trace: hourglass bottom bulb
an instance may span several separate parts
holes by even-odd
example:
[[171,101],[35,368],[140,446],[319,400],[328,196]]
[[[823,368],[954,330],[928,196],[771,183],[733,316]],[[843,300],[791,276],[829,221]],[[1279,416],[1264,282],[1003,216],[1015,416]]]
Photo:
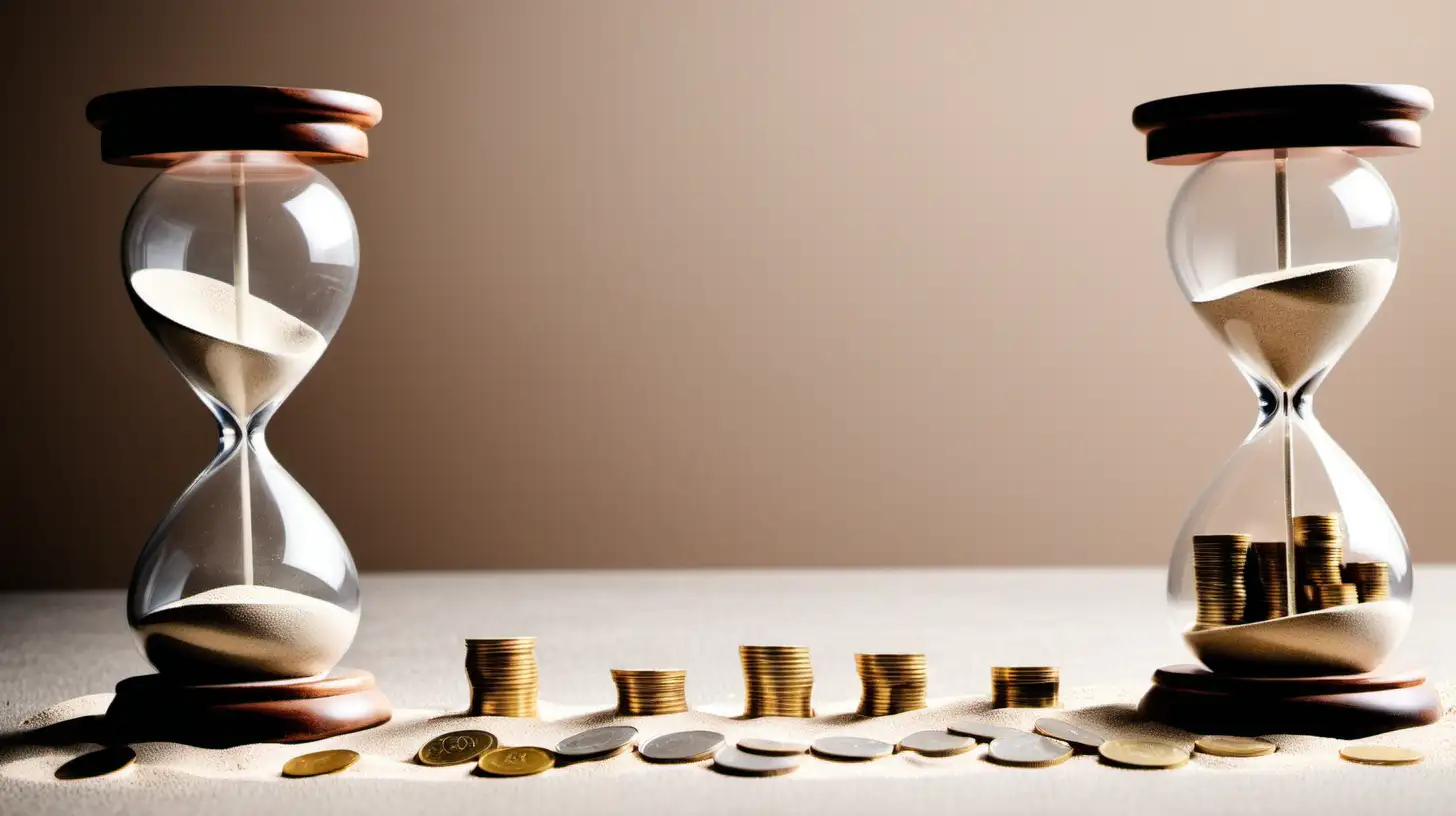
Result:
[[1191,630],[1184,633],[1185,641],[1201,662],[1214,671],[1252,676],[1346,674],[1374,671],[1397,646],[1408,628],[1412,611],[1407,603],[1395,600],[1384,600],[1337,607],[1245,624]]
[[134,628],[145,657],[167,677],[194,682],[230,682],[311,677],[329,672],[350,647],[358,625],[358,614],[323,600],[287,590],[255,585],[233,585],[212,589],[165,605],[144,616]]

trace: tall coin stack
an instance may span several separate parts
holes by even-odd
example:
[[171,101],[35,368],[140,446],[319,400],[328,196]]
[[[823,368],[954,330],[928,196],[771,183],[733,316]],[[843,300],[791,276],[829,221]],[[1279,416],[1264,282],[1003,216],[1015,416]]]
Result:
[[1346,581],[1353,584],[1357,587],[1359,603],[1390,600],[1390,580],[1389,565],[1385,562],[1353,562],[1345,565],[1343,571]]
[[807,718],[814,716],[811,702],[813,679],[808,646],[749,646],[739,646],[740,659],[745,681],[745,717],[781,716]]
[[924,654],[855,654],[855,662],[862,684],[862,696],[858,711],[861,716],[883,716],[925,708],[927,677]]
[[[1250,563],[1257,581],[1246,585],[1247,596],[1244,621],[1271,620],[1289,615],[1288,581],[1289,577],[1286,543],[1282,541],[1259,541],[1251,544]],[[1251,571],[1246,570],[1247,577]]]
[[1250,537],[1242,534],[1222,535],[1194,535],[1193,550],[1197,607],[1197,618],[1195,629],[1205,629],[1243,623],[1247,593],[1244,582],[1245,565],[1251,545]]
[[624,716],[646,716],[687,712],[688,708],[685,693],[686,670],[630,670],[612,669],[611,674],[618,693],[617,714]]
[[1015,667],[991,667],[992,701],[993,708],[1050,708],[1059,706],[1059,668],[1019,666]]
[[1296,571],[1299,587],[1300,611],[1309,611],[1341,605],[1347,593],[1342,589],[1319,589],[1325,586],[1337,587],[1342,585],[1343,541],[1339,515],[1306,515],[1294,517],[1292,524],[1296,551]]
[[494,639],[467,639],[465,667],[471,690],[469,713],[475,716],[537,717],[539,674],[534,651],[537,640],[533,637]]

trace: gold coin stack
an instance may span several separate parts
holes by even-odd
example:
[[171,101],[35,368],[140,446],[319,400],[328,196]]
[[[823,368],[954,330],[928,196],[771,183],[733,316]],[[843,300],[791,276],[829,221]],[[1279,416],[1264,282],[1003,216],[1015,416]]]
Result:
[[1334,607],[1355,605],[1359,603],[1358,588],[1353,584],[1340,583],[1338,584],[1318,584],[1304,585],[1307,592],[1305,596],[1311,610],[1329,609]]
[[[1248,594],[1244,621],[1267,620],[1289,616],[1288,577],[1286,543],[1281,541],[1252,542],[1251,561],[1255,565],[1256,585],[1245,587]],[[1256,602],[1253,593],[1259,596]]]
[[927,675],[924,654],[855,654],[856,667],[862,683],[862,696],[858,711],[861,716],[883,716],[925,708]]
[[612,669],[611,674],[618,693],[617,714],[623,716],[647,716],[687,712],[688,708],[685,694],[686,670],[632,670]]
[[738,648],[745,682],[745,717],[781,716],[805,718],[814,717],[811,701],[813,678],[808,646],[748,646]]
[[1055,667],[1041,667],[1020,666],[1016,667],[991,667],[992,701],[993,708],[1051,708],[1059,706],[1059,669]]
[[1300,611],[1311,611],[1340,605],[1346,594],[1343,589],[1321,590],[1323,586],[1342,586],[1343,540],[1339,515],[1307,515],[1294,517],[1292,525],[1296,551],[1296,571],[1299,587]]
[[477,716],[537,717],[539,674],[534,652],[537,639],[533,637],[491,639],[467,639],[465,668],[471,687],[470,715]]
[[1242,623],[1247,599],[1244,581],[1245,568],[1251,543],[1249,536],[1241,534],[1223,535],[1194,535],[1193,542],[1197,619],[1195,629],[1206,629]]
[[1359,602],[1363,603],[1390,599],[1390,580],[1389,565],[1385,562],[1355,562],[1344,565],[1342,572],[1347,582],[1356,585]]

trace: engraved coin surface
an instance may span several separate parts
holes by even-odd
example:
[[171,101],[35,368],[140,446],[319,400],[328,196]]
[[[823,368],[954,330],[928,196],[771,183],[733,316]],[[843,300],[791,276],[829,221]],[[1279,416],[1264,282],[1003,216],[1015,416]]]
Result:
[[734,747],[727,747],[719,751],[714,757],[713,769],[724,773],[747,776],[775,776],[790,773],[799,768],[803,760],[798,756],[771,756],[747,752]]
[[930,757],[947,757],[967,752],[975,748],[978,743],[971,738],[942,731],[927,730],[914,733],[902,739],[898,747],[903,751],[909,751]]
[[69,781],[93,778],[113,774],[130,766],[137,760],[134,750],[126,746],[112,746],[84,754],[67,761],[55,771],[55,779]]
[[1073,749],[1065,743],[1040,735],[1023,732],[1015,735],[997,738],[990,742],[988,758],[1000,764],[1027,767],[1047,767],[1062,763],[1073,755]]
[[1355,763],[1387,766],[1416,764],[1424,758],[1422,754],[1414,750],[1393,746],[1359,744],[1343,747],[1340,752],[1341,757]]
[[810,749],[809,744],[797,742],[783,741],[761,738],[748,737],[739,740],[737,746],[741,751],[768,756],[787,756],[807,753]]
[[493,776],[525,776],[543,772],[553,767],[556,759],[555,754],[547,749],[532,746],[497,748],[483,754],[478,761],[478,771]]
[[556,752],[559,757],[574,761],[604,759],[616,756],[632,747],[639,731],[632,726],[607,726],[588,730],[563,739],[556,747]]
[[1041,718],[1036,721],[1034,728],[1036,733],[1068,743],[1076,750],[1095,752],[1107,739],[1097,732],[1052,718]]
[[1276,743],[1263,739],[1232,736],[1212,735],[1202,737],[1195,741],[1196,751],[1214,756],[1243,758],[1263,756],[1274,753],[1277,749]]
[[284,765],[282,771],[283,776],[294,778],[312,777],[340,772],[355,764],[360,758],[360,754],[354,750],[336,749],[315,752],[301,755],[288,760]]
[[639,747],[639,753],[645,760],[661,763],[677,763],[696,762],[710,758],[724,746],[725,736],[718,732],[702,730],[669,733],[654,738]]
[[475,761],[484,753],[497,747],[498,741],[494,735],[488,732],[476,730],[463,730],[446,733],[429,741],[419,749],[416,759],[419,764],[430,766],[447,766],[467,763]]
[[895,746],[879,740],[849,736],[831,736],[815,739],[811,746],[811,750],[815,755],[829,760],[851,762],[874,760],[891,755]]
[[948,731],[954,734],[972,737],[982,742],[987,742],[1004,737],[1014,737],[1023,735],[1028,732],[1019,729],[973,720],[966,720],[953,723],[948,727]]
[[1171,743],[1149,740],[1125,739],[1115,739],[1103,743],[1099,750],[1102,759],[1111,764],[1129,768],[1146,769],[1169,769],[1179,767],[1187,763],[1191,757],[1191,753],[1185,748]]

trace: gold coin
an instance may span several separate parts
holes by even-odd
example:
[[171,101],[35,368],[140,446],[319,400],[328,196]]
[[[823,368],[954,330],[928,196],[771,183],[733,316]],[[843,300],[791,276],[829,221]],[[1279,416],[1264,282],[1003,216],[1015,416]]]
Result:
[[524,776],[544,772],[554,766],[556,758],[554,753],[544,748],[527,746],[528,747],[495,748],[481,756],[478,763],[478,768],[481,772],[495,776]]
[[1422,754],[1414,750],[1392,746],[1358,744],[1344,747],[1340,751],[1341,757],[1354,763],[1390,766],[1416,764],[1424,758]]
[[115,773],[132,765],[136,759],[136,753],[128,746],[112,746],[84,754],[67,761],[55,771],[55,779],[69,781],[99,777]]
[[1277,749],[1277,744],[1263,739],[1231,736],[1212,735],[1202,737],[1195,741],[1195,747],[1199,752],[1215,756],[1245,758],[1263,756],[1274,753]]
[[1103,743],[1099,750],[1101,758],[1108,763],[1125,767],[1145,769],[1167,769],[1179,767],[1187,763],[1191,756],[1190,751],[1175,744],[1150,740],[1124,739],[1115,739]]
[[360,758],[360,754],[354,750],[337,749],[309,753],[292,758],[285,763],[282,770],[283,776],[294,778],[310,777],[340,772],[356,763]]
[[476,730],[461,730],[447,733],[431,740],[420,748],[416,758],[419,764],[430,766],[447,766],[468,763],[476,760],[484,753],[497,747],[498,741],[496,737],[488,732]]

